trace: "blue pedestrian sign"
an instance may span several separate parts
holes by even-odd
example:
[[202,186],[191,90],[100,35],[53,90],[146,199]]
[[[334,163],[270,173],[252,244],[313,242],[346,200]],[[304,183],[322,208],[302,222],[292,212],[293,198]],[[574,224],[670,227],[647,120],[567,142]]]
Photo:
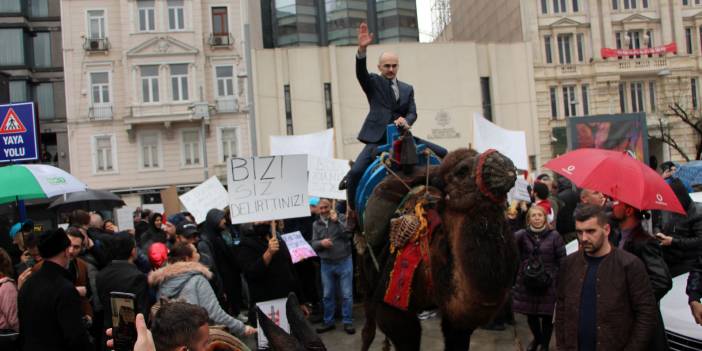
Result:
[[23,103],[19,103],[0,105],[0,143],[0,162],[27,161],[33,161],[39,159],[37,129],[33,102],[27,102]]

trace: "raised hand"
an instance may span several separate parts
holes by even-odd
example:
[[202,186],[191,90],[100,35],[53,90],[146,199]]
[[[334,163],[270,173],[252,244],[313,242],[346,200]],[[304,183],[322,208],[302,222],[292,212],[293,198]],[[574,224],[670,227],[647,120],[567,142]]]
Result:
[[367,23],[362,22],[358,29],[358,36],[359,52],[364,53],[368,45],[372,44],[374,37],[373,33],[369,33]]

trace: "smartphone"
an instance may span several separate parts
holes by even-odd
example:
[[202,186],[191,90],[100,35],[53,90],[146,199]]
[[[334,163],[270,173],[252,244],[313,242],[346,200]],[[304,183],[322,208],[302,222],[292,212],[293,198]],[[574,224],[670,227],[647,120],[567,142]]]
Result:
[[112,314],[112,326],[115,351],[132,351],[137,337],[135,322],[136,314],[136,310],[135,295],[130,293],[116,292],[111,292],[110,299]]

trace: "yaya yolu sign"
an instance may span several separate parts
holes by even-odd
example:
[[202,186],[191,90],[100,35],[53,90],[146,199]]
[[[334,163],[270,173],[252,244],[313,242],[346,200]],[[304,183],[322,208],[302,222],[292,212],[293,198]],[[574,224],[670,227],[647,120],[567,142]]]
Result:
[[0,117],[2,117],[0,128],[0,162],[30,161],[37,160],[39,155],[38,148],[38,140],[34,106],[32,102],[20,103],[0,105]]

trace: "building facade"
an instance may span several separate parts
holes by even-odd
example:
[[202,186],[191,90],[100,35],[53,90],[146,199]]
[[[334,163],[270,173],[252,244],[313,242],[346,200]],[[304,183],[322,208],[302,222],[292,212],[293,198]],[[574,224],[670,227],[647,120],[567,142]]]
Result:
[[[249,128],[246,98],[246,66],[242,49],[240,8],[237,1],[202,0],[62,0],[63,39],[70,148],[75,156],[71,158],[71,172],[92,188],[112,190],[125,196],[157,198],[151,195],[168,186],[188,187],[202,182],[206,176],[223,172],[225,159],[231,156],[249,155]],[[128,204],[140,204],[133,197]]]
[[3,103],[35,101],[40,135],[40,162],[55,165],[65,170],[70,170],[70,161],[68,149],[68,138],[66,132],[66,114],[61,33],[60,0],[6,0],[0,2],[0,41],[4,47],[0,56],[0,72],[7,76],[3,78],[7,85],[7,99],[3,99]]
[[[530,44],[526,43],[498,44],[465,43],[438,44],[403,43],[368,46],[368,72],[377,72],[376,59],[384,51],[394,51],[401,57],[398,79],[413,85],[418,117],[412,129],[413,135],[435,142],[450,150],[469,146],[473,135],[473,116],[477,111],[504,128],[527,131],[527,151],[533,155],[538,148],[536,109]],[[368,112],[368,102],[356,78],[355,69],[356,47],[330,46],[255,50],[253,54],[254,99],[256,106],[256,116],[258,149],[261,154],[269,153],[269,135],[306,134],[334,127],[335,137],[335,157],[354,160],[364,145],[355,139]]]
[[[667,116],[671,111],[670,106],[676,104],[692,115],[700,116],[700,75],[702,71],[702,3],[692,0],[541,0],[535,1],[501,0],[497,1],[477,0],[469,8],[464,1],[451,0],[451,22],[439,37],[439,41],[531,42],[540,138],[539,165],[566,151],[565,135],[566,119],[579,116],[646,112],[649,135],[649,153],[660,162],[664,160],[681,161],[683,157],[681,153],[660,141],[661,134],[669,135],[689,157],[694,158],[696,145],[700,142],[699,137],[678,118]],[[653,53],[622,55],[601,55],[609,49],[649,49],[660,50]]]
[[249,19],[252,24],[252,45],[255,49],[313,45],[321,46],[334,45],[355,45],[357,41],[357,28],[361,22],[366,21],[371,31],[377,33],[376,42],[381,43],[404,42],[419,42],[417,19],[416,0],[350,0],[340,1],[318,0],[247,0],[250,14]]

